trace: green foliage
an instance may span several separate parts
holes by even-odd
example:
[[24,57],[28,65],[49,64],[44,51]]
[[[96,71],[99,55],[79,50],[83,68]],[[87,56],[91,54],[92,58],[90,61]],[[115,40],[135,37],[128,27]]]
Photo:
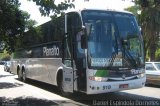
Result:
[[[145,53],[146,57],[147,59],[147,55],[151,60],[151,61],[155,60],[156,50],[158,47],[159,43],[160,27],[160,0],[134,0],[134,1],[136,5],[132,7],[127,9],[128,10],[134,13],[137,17],[139,21],[139,23],[142,29],[142,31],[144,42],[145,51],[149,51]],[[139,15],[137,15],[136,11],[141,11],[141,14]]]
[[132,6],[128,8],[124,9],[131,12],[138,18],[138,12],[140,8],[138,5],[133,5],[135,6]]
[[36,2],[36,5],[40,6],[39,10],[40,10],[41,15],[46,16],[46,15],[50,15],[51,11],[54,15],[54,16],[58,16],[56,15],[59,14],[63,13],[63,11],[68,9],[69,8],[74,8],[74,4],[73,3],[71,3],[75,0],[71,0],[73,1],[71,2],[70,0],[64,0],[64,2],[61,2],[58,4],[55,3],[55,0],[27,0],[30,1]]
[[142,3],[140,4],[141,8],[141,12],[142,11],[140,16],[140,20],[143,32],[143,36],[145,44],[145,50],[148,50],[150,54],[150,56],[149,56],[152,62],[153,61],[155,60],[155,53],[158,46],[157,47],[158,40],[159,42],[160,26],[160,5],[159,1],[155,0],[143,0],[138,2]]
[[[22,33],[22,30],[20,29],[24,29],[24,26],[22,24],[20,16],[21,18],[21,11],[18,10],[18,8],[19,4],[17,0],[14,1],[8,0],[9,1],[3,0],[0,3],[1,10],[0,15],[0,40],[5,42],[7,50],[11,48],[7,48],[9,47],[7,46],[13,46],[14,44],[14,35],[21,33]],[[10,47],[12,48],[14,47]]]
[[11,59],[10,53],[9,55],[5,49],[3,53],[0,53],[0,60],[5,61],[7,61]]
[[[16,43],[18,38],[21,36],[22,36],[23,33],[26,28],[29,28],[35,24],[35,21],[31,20],[29,22],[29,19],[30,15],[26,12],[19,10],[19,8],[20,4],[18,0],[1,0],[0,5],[0,47],[1,47],[1,44],[5,44],[5,49],[10,53],[12,53],[14,51],[15,47],[15,43]],[[4,48],[0,48],[1,49],[3,49]],[[2,42],[4,43],[1,43]]]
[[[40,34],[37,35],[36,33],[42,33],[40,32],[35,32],[34,28],[33,27],[36,23],[37,22],[33,20],[29,20],[30,15],[26,12],[19,9],[20,4],[19,1],[20,0],[1,0],[0,5],[0,43],[0,51],[5,48],[6,51],[11,54],[15,49],[15,48],[24,47],[25,47],[25,43],[24,45],[22,39],[24,36],[24,34],[23,34],[25,30],[33,30],[37,36],[40,35],[38,36],[42,35]],[[40,9],[40,12],[43,16],[50,15],[51,11],[53,14],[52,18],[57,16],[57,14],[63,14],[63,11],[68,9],[69,8],[74,8],[74,5],[71,3],[75,0],[69,1],[71,0],[64,0],[64,2],[61,2],[58,4],[55,3],[55,0],[27,0],[30,1],[36,2],[36,5],[40,6],[39,11]],[[5,44],[5,46],[3,49],[3,45]],[[35,30],[38,31],[38,29]],[[36,39],[36,38],[37,37],[33,38]],[[33,41],[32,37],[31,38]]]
[[[14,36],[17,34],[19,34],[23,32],[24,28],[23,22],[25,22],[22,19],[21,11],[19,11],[18,6],[19,8],[19,4],[18,0],[1,0],[0,5],[0,21],[1,19],[0,24],[0,41],[4,41],[6,45],[7,50],[11,51],[13,50],[9,50],[13,48],[12,46],[14,45]],[[11,47],[8,47],[9,46]]]
[[25,24],[25,30],[28,30],[33,28],[35,24],[36,26],[37,22],[35,20],[31,20],[30,18],[30,14],[29,16],[28,12],[20,10],[22,11],[22,14],[24,18],[23,18],[25,21],[24,26]]
[[157,62],[158,61],[160,61],[160,49],[157,49],[155,54]]

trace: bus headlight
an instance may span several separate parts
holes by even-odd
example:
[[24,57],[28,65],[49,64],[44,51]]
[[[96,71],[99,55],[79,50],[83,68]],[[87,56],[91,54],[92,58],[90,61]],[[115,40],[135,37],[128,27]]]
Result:
[[109,79],[105,77],[101,77],[89,76],[89,79],[95,81],[97,81],[104,82],[108,80]]
[[142,73],[138,75],[137,74],[137,78],[141,78],[145,76],[145,75],[146,74]]

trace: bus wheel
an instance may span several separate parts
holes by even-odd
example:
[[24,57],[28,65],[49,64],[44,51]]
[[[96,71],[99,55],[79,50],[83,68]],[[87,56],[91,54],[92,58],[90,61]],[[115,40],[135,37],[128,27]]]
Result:
[[21,82],[22,80],[22,73],[19,69],[17,73],[18,73],[18,78]]
[[24,69],[22,72],[22,81],[25,82],[26,82],[26,73]]
[[63,83],[63,78],[62,71],[58,73],[57,81],[58,87],[60,91],[60,94],[61,92],[62,96],[67,97],[71,96],[71,93],[65,92],[63,88],[64,84]]

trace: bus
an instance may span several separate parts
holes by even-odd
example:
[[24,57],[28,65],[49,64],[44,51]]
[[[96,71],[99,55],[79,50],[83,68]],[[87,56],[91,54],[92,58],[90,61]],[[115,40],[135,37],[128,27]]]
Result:
[[75,92],[82,92],[88,94],[97,94],[131,89],[140,88],[144,86],[146,81],[145,68],[144,56],[143,41],[139,26],[134,15],[130,12],[110,10],[82,9],[84,10],[73,11],[66,13],[63,15],[39,26],[24,33],[20,41],[21,41],[20,47],[14,52],[11,66],[14,73],[18,74],[18,78],[23,81],[26,81],[26,79],[31,79],[43,82],[57,86],[60,90],[63,95],[71,94]]

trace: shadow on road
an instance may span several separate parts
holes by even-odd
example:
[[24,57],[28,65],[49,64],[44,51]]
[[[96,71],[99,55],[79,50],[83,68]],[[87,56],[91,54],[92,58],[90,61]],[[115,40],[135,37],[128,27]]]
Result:
[[[160,99],[155,98],[151,97],[148,97],[136,94],[132,94],[124,92],[114,92],[110,93],[100,94],[87,95],[83,93],[76,92],[75,94],[69,97],[67,97],[67,98],[72,100],[78,102],[88,105],[93,105],[94,103],[94,101],[106,101],[107,103],[117,101],[121,101],[123,103],[124,101],[128,101],[139,104],[139,105],[136,106],[142,105],[141,106],[147,105],[145,106],[160,106]],[[32,80],[28,80],[27,83],[40,88],[46,90],[50,92],[61,96],[59,89],[55,86],[48,84],[37,81]],[[114,104],[111,105],[115,106],[119,106],[120,105]],[[144,104],[146,103],[150,104],[148,105]],[[124,106],[128,106],[130,105],[126,105]]]
[[160,85],[148,84],[144,86],[150,87],[159,88],[160,88]]
[[55,100],[40,99],[32,97],[23,97],[13,98],[15,99],[11,98],[0,97],[0,106],[84,106],[78,103],[73,102],[69,100],[66,101],[62,100],[57,100],[53,101]]
[[14,76],[14,74],[9,74],[11,75],[0,75],[0,78],[11,76]]
[[29,97],[25,98],[27,97],[20,97],[13,99],[2,97],[0,97],[0,106],[58,106],[58,104],[53,101],[46,100],[44,99],[40,99]]
[[[96,102],[97,104],[100,100],[101,104],[102,102],[104,103],[108,103],[105,105],[118,106],[134,106],[132,105],[141,106],[160,106],[160,99],[155,98],[151,97],[142,96],[137,94],[136,96],[136,94],[132,94],[124,92],[111,92],[113,93],[98,94],[90,95],[86,95],[81,93],[77,93],[77,94],[70,98],[71,99],[75,101],[80,102],[84,104],[90,105],[94,105],[96,100]],[[96,106],[99,105],[98,103]]]
[[23,86],[23,84],[17,83],[10,83],[4,82],[0,82],[0,89],[2,89],[13,88]]
[[[26,83],[37,87],[48,91],[52,93],[54,93],[58,95],[60,95],[60,91],[59,91],[58,87],[55,86],[50,84],[45,83],[38,81],[30,79],[26,79],[28,80],[24,83]],[[20,81],[18,78],[14,78],[19,81]]]

